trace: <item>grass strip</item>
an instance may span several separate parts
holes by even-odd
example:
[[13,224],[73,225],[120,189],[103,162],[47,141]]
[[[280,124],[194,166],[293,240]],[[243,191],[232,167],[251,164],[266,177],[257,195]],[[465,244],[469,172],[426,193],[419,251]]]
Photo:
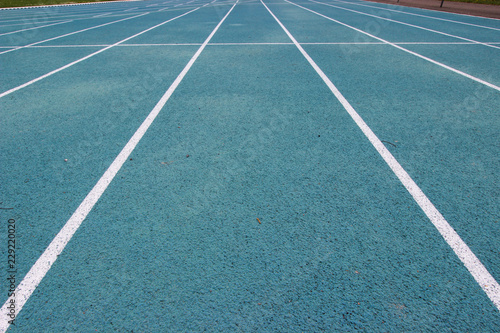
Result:
[[112,1],[116,0],[0,0],[0,8],[20,7],[31,6],[55,5],[60,4],[67,4],[86,3],[93,2]]

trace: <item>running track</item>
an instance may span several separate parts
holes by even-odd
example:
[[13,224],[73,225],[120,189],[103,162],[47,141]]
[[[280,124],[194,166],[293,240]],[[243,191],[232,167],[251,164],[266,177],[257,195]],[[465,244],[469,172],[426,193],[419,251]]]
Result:
[[[4,303],[0,319],[0,330],[25,332],[300,331],[420,331],[498,332],[500,328],[500,241],[499,190],[500,20],[495,20],[358,1],[331,0],[195,1],[138,1],[0,10],[1,202],[3,277],[0,288]],[[15,224],[15,273],[8,266],[8,224]],[[9,305],[15,303],[15,325],[9,325]],[[15,296],[9,297],[10,276],[14,275]]]

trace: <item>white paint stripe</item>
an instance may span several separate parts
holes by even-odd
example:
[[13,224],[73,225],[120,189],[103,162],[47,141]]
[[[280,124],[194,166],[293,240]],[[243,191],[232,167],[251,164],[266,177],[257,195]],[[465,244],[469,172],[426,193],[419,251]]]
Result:
[[335,8],[352,12],[359,14],[364,15],[391,22],[423,30],[453,38],[464,40],[469,42],[474,43],[493,48],[500,49],[500,47],[488,44],[474,40],[459,36],[450,34],[444,32],[431,29],[420,26],[399,21],[379,16],[362,12],[347,8],[321,2],[313,0],[308,0],[314,3],[320,4]]
[[111,14],[115,14],[111,12],[107,12],[109,13],[100,14],[95,16],[92,16],[92,18],[97,18],[105,16]]
[[39,29],[43,28],[57,25],[62,24],[68,23],[74,21],[72,20],[68,20],[62,22],[54,23],[46,25],[23,29],[5,33],[1,33],[0,36],[4,36],[6,35],[13,34],[26,31],[32,30]]
[[[41,45],[31,46],[28,48],[75,48],[84,47],[82,48],[89,47],[107,47],[113,44],[86,44],[84,45]],[[115,47],[131,47],[152,46],[199,46],[203,43],[166,43],[164,44],[120,44]],[[0,48],[14,48],[11,46],[0,46]],[[291,44],[293,43],[288,43]],[[379,43],[382,44],[384,43]],[[208,44],[211,45],[213,44]]]
[[[11,27],[20,25],[24,25],[25,26],[30,24],[45,23],[47,24],[52,23],[62,22],[63,21],[62,19],[46,20],[44,18],[44,22],[39,22],[31,23],[26,20],[24,22],[11,24],[0,25],[0,28]],[[0,23],[2,23],[1,21]],[[17,23],[17,20],[16,21]]]
[[[137,145],[178,86],[211,39],[236,5],[238,0],[230,9],[196,52],[144,121],[131,138],[96,184],[63,227],[29,271],[17,287],[15,291],[16,298],[15,298],[17,314],[20,312],[25,304],[63,250],[109,185]],[[9,327],[8,306],[10,301],[14,297],[10,297],[4,304],[0,310],[0,333],[5,332]]]
[[138,9],[138,7],[134,7],[136,8],[132,8],[122,11],[125,12],[132,11],[133,10]]
[[246,45],[250,46],[255,45],[255,46],[262,45],[293,45],[293,43],[264,43],[266,42],[260,43],[248,43],[243,42],[239,43],[211,43],[208,45],[215,46],[237,46],[242,45],[246,46]]
[[[302,42],[301,45],[368,45],[383,45],[387,46],[387,43],[379,42]],[[159,43],[151,44],[147,43],[143,44],[128,44],[124,43],[116,46],[119,47],[164,46],[198,46],[203,44],[201,43]],[[295,45],[290,42],[277,43],[269,42],[252,42],[248,43],[242,42],[240,43],[209,43],[210,46],[233,46],[246,45],[250,46],[255,45],[255,46],[264,45]],[[106,47],[112,44],[76,44],[74,45],[37,45],[26,47],[29,48],[67,48],[90,47]],[[400,45],[437,45],[441,46],[446,45],[478,45],[474,43],[464,42],[399,42],[393,44]],[[8,49],[17,48],[14,46],[0,46],[0,48]]]
[[500,286],[498,283],[474,254],[467,245],[450,225],[403,168],[350,104],[326,75],[273,13],[261,0],[263,4],[314,69],[333,93],[384,160],[408,191],[459,258],[496,307],[500,311]]
[[[500,29],[492,27],[480,25],[469,23],[458,21],[447,19],[431,16],[419,14],[408,12],[404,12],[400,10],[396,10],[383,7],[376,6],[363,4],[361,3],[349,2],[338,0],[332,0],[334,1],[348,4],[361,6],[373,8],[388,11],[396,12],[396,13],[409,15],[427,18],[432,19],[449,22],[459,24],[477,27],[480,28],[495,30],[500,31]],[[484,18],[487,19],[492,19],[490,18]],[[476,17],[477,19],[477,16],[473,16]],[[464,14],[459,14],[462,15]]]
[[69,20],[60,18],[52,18],[51,20],[45,19],[44,18],[44,22],[36,22],[38,21],[34,20],[33,19],[34,23],[29,22],[29,20],[25,19],[24,22],[11,24],[0,25],[0,28],[11,27],[15,26],[16,25],[24,25],[26,26],[31,24],[46,23],[55,23],[59,22],[61,23],[65,21],[69,22],[79,20],[77,19],[73,19]]
[[434,60],[415,52],[411,51],[396,44],[388,41],[359,29],[342,22],[319,13],[305,7],[299,5],[288,0],[283,0],[286,2],[320,16],[329,20],[337,23],[359,32],[373,38],[381,41],[396,48],[413,55],[432,63],[463,76],[487,86],[496,90],[500,92],[500,87],[466,73]]
[[[301,45],[388,45],[387,43],[381,42],[302,42]],[[396,42],[393,44],[400,45],[455,45],[477,45],[476,43],[468,42]],[[247,43],[243,42],[239,43],[235,42],[236,43],[211,43],[208,45],[293,45],[293,43],[262,42],[251,42]],[[165,45],[163,44],[150,44],[153,45]],[[142,44],[137,44],[135,45],[139,46]],[[125,44],[128,45],[133,45],[131,44]]]
[[122,44],[118,46],[122,47],[126,47],[128,46],[132,47],[149,46],[198,46],[203,44],[201,43],[165,43],[163,44]]
[[0,55],[10,52],[25,48],[34,46],[39,44],[58,39],[72,35],[87,31],[105,26],[124,21],[132,19],[149,14],[150,13],[143,13],[145,14],[141,14],[134,16],[118,20],[95,26],[87,28],[77,31],[58,36],[37,42],[33,43],[23,46],[17,47],[14,49],[9,50],[1,52],[0,51]]
[[6,91],[0,94],[0,98],[1,98],[41,80],[59,72],[83,61],[90,58],[111,48],[127,41],[136,37],[165,24],[179,18],[189,14],[205,6],[198,7],[185,13],[156,25],[143,31],[122,40],[116,43],[97,51],[77,60],[59,68],[32,80],[21,85]]
[[[99,44],[91,45],[93,44],[89,44],[85,45],[41,45],[31,46],[27,48],[69,48],[88,47],[106,47],[112,45],[110,44]],[[121,43],[120,45],[117,46],[121,46]]]
[[[381,42],[323,42],[325,43],[317,42],[302,42],[301,45],[388,45],[387,43]],[[394,42],[395,45],[477,45],[477,43],[467,42]],[[499,44],[496,42],[491,42],[490,44]]]

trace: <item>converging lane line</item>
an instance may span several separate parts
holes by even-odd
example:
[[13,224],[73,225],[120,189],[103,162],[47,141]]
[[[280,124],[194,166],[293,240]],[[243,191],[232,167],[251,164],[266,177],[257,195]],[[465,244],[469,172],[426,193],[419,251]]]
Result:
[[431,32],[449,37],[455,38],[463,40],[477,44],[482,45],[493,48],[500,49],[500,47],[481,42],[463,37],[446,33],[441,31],[431,29],[416,25],[379,16],[350,9],[343,7],[337,6],[330,4],[313,0],[309,0],[311,2],[335,8],[352,12],[359,14],[368,16],[387,21],[404,25],[418,29]]
[[150,13],[144,13],[138,15],[118,20],[91,27],[83,29],[69,33],[54,37],[37,42],[22,46],[17,47],[13,49],[1,52],[0,51],[0,55],[10,52],[29,47],[43,43],[54,40],[72,35],[83,32],[98,28],[116,23],[132,19],[149,14]]
[[[226,46],[233,45],[231,46],[248,45],[295,45],[291,42],[233,42],[221,43],[217,42],[208,44],[212,46]],[[203,43],[158,43],[152,44],[148,43],[136,44],[128,44],[124,43],[116,46],[118,47],[137,47],[160,46],[199,46]],[[88,44],[66,45],[62,44],[60,45],[41,45],[25,46],[28,48],[70,48],[101,47],[106,47],[112,44]],[[301,45],[386,45],[385,43],[379,42],[302,42]],[[397,42],[396,45],[475,45],[474,43],[466,42]],[[17,48],[14,46],[0,46],[0,49],[10,49]]]
[[205,5],[201,6],[168,20],[140,32],[136,34],[104,48],[79,59],[59,68],[30,81],[11,89],[4,92],[0,94],[0,98],[4,97],[12,93],[28,86],[50,76],[70,67],[92,57],[109,49],[127,41],[145,33],[174,20],[189,14],[207,5],[206,3]]
[[[187,73],[222,24],[235,7],[239,0],[237,0],[200,47],[190,60],[131,138],[106,171],[53,240],[23,279],[15,290],[15,297],[16,308],[20,311],[63,250],[86,217],[102,195],[137,145]],[[8,306],[14,297],[10,297],[4,304],[0,310],[0,333],[4,333],[9,328]]]
[[407,49],[398,45],[364,31],[332,18],[287,0],[283,0],[286,2],[303,9],[334,22],[349,28],[373,38],[383,42],[396,48],[430,62],[444,68],[475,81],[494,89],[500,92],[500,87],[471,75],[449,66],[420,54]]
[[362,6],[382,10],[394,12],[399,14],[403,14],[421,17],[438,20],[465,25],[481,28],[500,31],[500,29],[492,27],[480,25],[464,22],[458,21],[442,18],[431,16],[419,14],[386,8],[382,7],[363,4],[361,3],[349,2],[338,0],[333,0],[333,1],[347,4],[354,5]]
[[16,33],[32,30],[39,29],[56,25],[68,23],[74,21],[72,20],[68,20],[60,22],[59,22],[46,25],[42,26],[38,26],[30,28],[23,29],[5,33],[1,33],[0,36],[3,36]]
[[498,283],[455,231],[404,169],[360,116],[326,75],[279,20],[262,0],[260,0],[269,12],[285,32],[302,54],[322,79],[352,118],[374,147],[395,174],[443,237],[493,303],[500,311],[500,286]]

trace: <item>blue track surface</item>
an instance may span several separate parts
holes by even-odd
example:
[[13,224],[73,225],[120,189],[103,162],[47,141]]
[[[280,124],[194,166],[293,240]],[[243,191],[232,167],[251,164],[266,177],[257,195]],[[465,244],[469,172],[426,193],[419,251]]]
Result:
[[[274,331],[291,332],[348,331],[387,332],[500,332],[500,273],[499,157],[500,153],[500,21],[358,1],[263,1],[222,1],[160,1],[152,0],[22,9],[0,10],[0,158],[2,262],[0,332],[123,332]],[[398,178],[313,67],[276,20],[284,26],[360,116],[479,261],[468,269],[451,241],[435,227],[426,207],[421,207]],[[51,243],[95,186],[172,84],[173,93],[113,178],[60,250],[57,260],[43,272],[35,262],[54,249]],[[16,225],[15,274],[8,267],[8,223]],[[13,299],[16,305],[14,325],[9,325],[5,307]],[[16,297],[8,298],[11,275],[15,275]],[[180,82],[174,80],[187,68]]]

